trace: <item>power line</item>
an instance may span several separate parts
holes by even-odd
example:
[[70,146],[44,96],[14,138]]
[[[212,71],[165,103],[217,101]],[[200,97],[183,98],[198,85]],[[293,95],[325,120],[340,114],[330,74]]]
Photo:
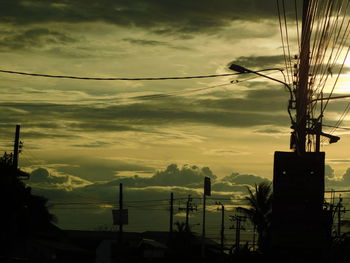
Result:
[[330,125],[322,124],[322,126],[333,128],[346,130],[350,130],[350,128],[348,127],[343,127],[332,125]]
[[[229,83],[225,83],[211,86],[203,87],[205,88],[190,89],[177,91],[166,93],[159,93],[147,95],[130,97],[120,98],[116,98],[113,100],[126,101],[130,102],[141,100],[149,100],[160,99],[169,97],[180,96],[185,94],[208,90],[226,86],[239,84],[243,82],[249,81],[260,77],[259,75],[241,80],[234,80]],[[38,106],[45,107],[47,106],[52,107],[79,106],[84,107],[90,106],[90,104],[76,103],[71,103],[57,104],[60,103],[56,100],[18,100],[14,101],[4,100],[0,100],[0,107],[8,107],[15,106],[24,107],[29,106],[29,107],[33,106],[38,107]],[[93,99],[88,101],[95,102],[92,106],[104,105],[108,102],[112,103],[116,101],[109,100],[105,102],[99,102],[104,100],[102,99]],[[22,103],[25,102],[32,102],[30,101],[37,102],[46,102],[41,104],[31,103]],[[279,70],[277,69],[269,69],[265,70],[261,70],[258,72],[262,71]],[[264,75],[269,75],[274,73],[268,73]],[[283,75],[284,76],[283,72],[281,71]],[[87,100],[84,100],[85,103]]]
[[37,73],[32,73],[16,71],[6,70],[0,69],[0,73],[13,74],[19,75],[39,77],[52,78],[71,79],[80,80],[85,80],[108,81],[138,81],[161,80],[174,80],[193,79],[208,78],[212,78],[230,76],[239,75],[243,73],[238,73],[216,74],[208,75],[186,76],[163,77],[144,77],[138,78],[116,77],[84,77],[80,76],[62,75],[57,75]]

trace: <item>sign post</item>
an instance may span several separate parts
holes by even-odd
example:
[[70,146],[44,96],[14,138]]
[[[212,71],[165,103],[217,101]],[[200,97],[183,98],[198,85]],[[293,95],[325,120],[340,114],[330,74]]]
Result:
[[211,182],[209,177],[205,177],[204,180],[203,206],[203,217],[202,232],[202,236],[201,253],[203,259],[205,256],[205,220],[206,202],[206,196],[210,196],[211,194]]

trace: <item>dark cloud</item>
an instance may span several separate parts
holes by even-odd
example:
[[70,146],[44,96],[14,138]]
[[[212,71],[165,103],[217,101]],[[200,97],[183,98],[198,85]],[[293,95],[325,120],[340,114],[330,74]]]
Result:
[[95,141],[95,142],[83,144],[73,144],[72,146],[76,147],[87,148],[99,148],[105,146],[111,145],[112,143],[105,142],[101,141]]
[[31,186],[42,188],[57,189],[72,190],[75,188],[85,186],[85,185],[91,183],[79,177],[74,176],[65,174],[61,175],[53,174],[49,173],[49,171],[43,168],[37,168],[30,173],[30,178],[29,182]]
[[[186,165],[179,167],[176,164],[172,164],[163,170],[155,172],[153,176],[149,177],[144,177],[138,176],[136,170],[134,176],[115,176],[111,179],[104,182],[88,182],[90,183],[82,188],[74,190],[83,192],[88,191],[98,191],[111,187],[115,187],[121,183],[129,189],[133,188],[138,189],[150,187],[160,187],[156,189],[164,189],[161,187],[171,187],[175,189],[194,189],[190,191],[203,188],[204,177],[208,177],[211,178],[212,186],[213,191],[235,192],[236,191],[246,192],[245,185],[253,185],[270,180],[259,176],[234,173],[221,179],[217,178],[213,173],[209,167],[202,167]],[[45,168],[39,168],[32,171],[30,182],[32,183],[59,184],[67,183],[69,175],[57,175],[50,173]],[[77,178],[81,178],[77,175],[83,174],[81,172],[73,173],[73,170],[68,170]],[[81,182],[86,184],[88,181],[81,179]],[[101,180],[100,176],[103,172],[102,170],[101,173],[95,177],[97,177]],[[59,166],[56,171],[62,172]],[[91,169],[91,167],[87,167],[87,169]],[[101,167],[96,168],[101,169]]]
[[[160,126],[177,123],[197,123],[229,127],[249,127],[263,125],[285,126],[289,125],[287,110],[288,93],[282,88],[278,87],[272,89],[259,89],[247,90],[243,98],[204,99],[187,97],[169,97],[152,100],[146,100],[135,103],[100,107],[77,105],[61,105],[12,103],[10,107],[4,107],[0,114],[2,121],[7,125],[14,125],[19,123],[28,128],[45,128],[45,125],[54,125],[51,120],[55,120],[56,124],[65,123],[64,131],[60,131],[60,127],[37,134],[38,137],[43,136],[55,137],[66,136],[78,136],[80,131],[86,132],[103,131],[117,131],[121,132],[128,131],[155,132],[151,127],[155,125]],[[40,133],[42,131],[34,131]]]
[[130,43],[133,44],[144,46],[170,46],[169,43],[162,41],[151,40],[141,39],[127,38],[122,39],[122,40]]
[[334,174],[334,170],[328,165],[326,165],[325,168],[325,181],[326,187],[350,187],[350,168],[348,168],[341,178],[335,178]]
[[[220,198],[221,202],[226,205],[232,205],[238,202],[242,205],[242,199],[247,193],[246,185],[253,185],[253,182],[259,183],[263,178],[257,176],[233,174],[222,179],[216,178],[212,171],[207,167],[199,167],[192,165],[186,165],[179,167],[175,164],[171,164],[166,168],[157,172],[151,177],[141,177],[136,175],[131,177],[117,177],[106,182],[96,182],[80,187],[76,187],[68,189],[64,188],[59,188],[59,183],[53,174],[44,169],[40,168],[33,171],[31,175],[31,180],[34,193],[46,196],[53,207],[52,211],[57,215],[60,226],[65,227],[72,227],[77,218],[84,218],[84,222],[88,223],[93,226],[100,224],[104,224],[111,221],[111,212],[112,206],[116,201],[119,184],[122,183],[124,187],[124,199],[125,205],[129,210],[131,228],[139,225],[135,218],[143,217],[142,223],[147,221],[149,226],[157,221],[157,230],[163,224],[160,220],[161,215],[159,211],[165,211],[167,216],[168,200],[172,191],[176,200],[175,215],[178,211],[178,207],[184,207],[188,194],[193,197],[193,204],[200,204],[203,190],[203,180],[206,175],[212,178],[212,196],[207,198],[207,206],[215,206],[215,202],[216,198]],[[147,218],[151,214],[153,209],[157,209],[157,216],[153,218]],[[63,203],[82,203],[77,207],[74,205],[60,205]],[[208,210],[208,216],[211,217],[217,211]],[[190,220],[195,220],[195,214],[192,214]],[[80,229],[87,227],[77,223]],[[90,203],[90,205],[82,205],[85,203]],[[147,200],[159,200],[151,202]],[[150,204],[152,209],[148,209]],[[95,202],[96,206],[92,206]]]
[[326,164],[325,167],[325,178],[334,178],[334,170],[331,166]]
[[266,134],[279,134],[284,133],[284,130],[275,128],[266,128],[262,129],[258,129],[253,132],[259,133]]
[[278,55],[274,56],[248,56],[250,57],[245,56],[239,57],[233,61],[227,64],[229,65],[234,64],[242,66],[251,69],[263,69],[283,67],[284,61],[284,56],[282,55]]
[[184,166],[180,169],[176,164],[172,164],[167,167],[164,171],[160,171],[155,174],[151,179],[151,184],[156,185],[169,186],[173,185],[174,186],[186,186],[197,183],[203,183],[204,177],[206,176],[215,179],[216,177],[208,167],[200,168],[196,166]]
[[92,123],[88,122],[82,122],[77,120],[77,122],[68,124],[67,127],[69,130],[76,131],[83,131],[81,130],[88,131],[142,131],[142,129],[140,128],[136,128],[136,126],[128,125],[123,125],[115,123],[109,122],[104,121],[106,120],[100,121],[96,120]]
[[202,1],[199,5],[197,1],[192,0],[181,3],[174,0],[165,1],[149,0],[136,0],[132,1],[126,0],[107,0],[93,1],[88,3],[82,0],[53,2],[46,0],[35,0],[29,1],[14,0],[10,1],[1,2],[0,17],[2,22],[17,24],[22,24],[56,22],[65,22],[76,23],[101,21],[122,26],[134,26],[151,30],[157,33],[170,33],[179,32],[186,33],[209,32],[214,33],[218,28],[226,26],[231,20],[259,20],[272,18],[276,20],[276,2],[271,0],[267,1],[251,0],[247,1],[233,0],[222,0],[214,3],[208,0]]
[[122,39],[122,40],[132,44],[141,46],[146,47],[152,47],[163,46],[174,49],[185,50],[193,50],[193,47],[184,46],[174,45],[168,42],[163,41],[151,40],[144,39],[126,38]]
[[118,160],[111,160],[91,157],[87,158],[64,158],[64,157],[57,161],[57,163],[64,163],[67,165],[57,167],[57,171],[64,173],[71,174],[75,175],[90,181],[96,181],[111,180],[115,179],[118,172],[125,171],[135,171],[136,174],[138,171],[147,172],[152,172],[155,170],[151,167],[145,165],[129,162]]
[[212,185],[212,191],[223,192],[240,192],[245,193],[247,190],[245,185],[240,185],[236,184],[226,181],[221,181],[217,182],[214,182]]
[[0,40],[0,49],[4,50],[29,49],[37,48],[41,48],[48,45],[64,45],[70,43],[76,42],[77,40],[70,36],[65,33],[54,30],[52,30],[45,28],[34,28],[30,29],[24,30],[6,31],[1,33]]
[[262,182],[269,182],[271,181],[266,178],[262,177],[259,176],[246,174],[232,173],[232,174],[223,178],[222,181],[230,182],[235,184],[240,185],[245,184],[253,186]]
[[[203,188],[203,182],[205,175],[215,180],[216,177],[208,167],[204,167],[200,168],[196,166],[190,166],[186,165],[180,168],[175,164],[170,164],[166,169],[162,171],[158,171],[151,177],[142,177],[138,176],[135,168],[140,168],[139,166],[133,167],[121,167],[119,164],[114,170],[110,171],[116,173],[117,169],[119,171],[126,170],[126,168],[130,168],[130,171],[135,171],[135,176],[131,177],[121,177],[113,175],[113,179],[110,180],[104,183],[97,183],[88,187],[92,188],[102,188],[108,186],[113,186],[118,185],[122,182],[126,187],[137,188],[141,187],[158,186],[170,186],[174,187],[178,186],[185,187],[195,188],[198,186]],[[97,170],[90,166],[86,168],[80,167],[75,170],[80,172],[74,173],[74,167],[69,167],[68,170],[65,168],[59,168],[56,170],[63,171],[78,174],[84,174],[84,178],[86,178],[86,174],[84,173],[87,169],[92,170]],[[99,174],[95,174],[94,178],[101,180],[101,175],[106,174],[107,169],[111,168],[103,168],[100,166],[96,168],[101,170]]]

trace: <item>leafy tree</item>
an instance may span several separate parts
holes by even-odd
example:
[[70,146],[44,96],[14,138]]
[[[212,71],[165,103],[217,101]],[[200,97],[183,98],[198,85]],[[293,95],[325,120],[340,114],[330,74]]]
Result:
[[245,214],[254,225],[257,231],[258,235],[258,246],[261,251],[266,251],[269,242],[270,234],[271,217],[272,207],[272,191],[271,184],[266,182],[262,182],[258,184],[255,184],[255,189],[254,193],[248,186],[247,188],[250,195],[245,198],[248,203],[248,207],[238,207],[237,210]]
[[0,242],[8,246],[2,246],[0,256],[9,255],[11,248],[15,247],[17,242],[38,232],[44,232],[49,230],[52,222],[55,222],[55,218],[49,211],[47,200],[45,197],[35,195],[31,193],[31,188],[26,186],[19,178],[28,176],[28,174],[12,166],[12,155],[5,153],[3,157],[0,157],[0,184],[2,187],[0,193],[0,203],[2,210],[0,220],[0,225],[3,229],[0,233]]

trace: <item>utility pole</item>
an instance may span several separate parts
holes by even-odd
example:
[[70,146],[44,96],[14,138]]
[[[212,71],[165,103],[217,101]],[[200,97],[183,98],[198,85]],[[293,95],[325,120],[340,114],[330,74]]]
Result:
[[240,230],[244,230],[241,223],[245,221],[246,219],[246,217],[244,216],[235,215],[230,218],[237,223],[231,227],[231,229],[235,229],[235,243],[236,249],[239,249],[240,247]]
[[306,129],[307,123],[308,91],[309,67],[310,39],[310,30],[311,20],[309,15],[308,17],[308,13],[310,2],[310,0],[304,0],[303,3],[302,26],[301,42],[300,59],[300,63],[298,75],[299,81],[298,86],[296,90],[296,132],[295,149],[298,154],[303,154],[306,149],[306,136],[307,134]]
[[221,229],[220,233],[221,241],[220,239],[221,243],[220,241],[221,248],[221,252],[224,253],[224,217],[225,209],[224,205],[220,202],[216,202],[216,204],[221,206],[222,207],[217,209],[220,210],[221,210]]
[[342,198],[340,194],[339,199],[339,201],[337,207],[337,213],[338,221],[337,228],[337,232],[338,238],[341,234],[341,214],[342,212],[345,213],[345,207],[342,211],[341,208],[343,208],[342,202]]
[[204,179],[203,192],[203,218],[202,231],[201,250],[201,254],[202,258],[205,258],[205,237],[206,233],[205,230],[206,216],[205,218],[206,210],[206,196],[210,196],[211,194],[211,181],[209,177],[205,177]]
[[185,210],[186,212],[185,230],[188,231],[189,231],[190,227],[189,229],[189,216],[190,212],[194,212],[192,211],[197,210],[197,206],[193,206],[192,202],[192,198],[191,195],[188,195],[188,198],[186,204],[186,208],[183,208],[179,207],[179,211],[181,211]]
[[170,215],[169,230],[169,237],[170,241],[172,240],[173,228],[173,203],[174,201],[173,194],[171,191],[170,198]]
[[119,227],[119,244],[122,245],[123,239],[123,185],[124,184],[120,183],[119,188],[119,218],[120,222]]
[[16,130],[14,143],[13,160],[13,167],[16,171],[18,167],[18,163],[19,147],[20,130],[20,125],[16,125]]
[[188,233],[189,229],[189,211],[192,199],[190,194],[189,196],[188,194],[188,199],[186,203],[186,230]]

